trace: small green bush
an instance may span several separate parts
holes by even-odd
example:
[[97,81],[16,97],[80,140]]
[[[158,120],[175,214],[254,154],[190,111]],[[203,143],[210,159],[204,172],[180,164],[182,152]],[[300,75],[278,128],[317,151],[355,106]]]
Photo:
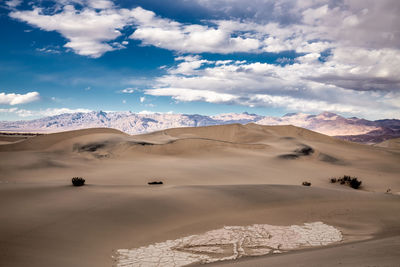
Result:
[[85,181],[86,180],[81,177],[74,177],[73,176],[72,181],[73,186],[83,186],[85,182]]

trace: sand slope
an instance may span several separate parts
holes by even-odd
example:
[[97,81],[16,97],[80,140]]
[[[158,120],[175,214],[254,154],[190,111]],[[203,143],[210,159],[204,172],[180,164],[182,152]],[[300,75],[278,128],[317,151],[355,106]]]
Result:
[[35,150],[44,150],[56,144],[75,138],[82,138],[87,137],[92,138],[96,135],[100,134],[121,135],[126,135],[118,130],[106,128],[90,128],[92,129],[87,129],[57,133],[45,135],[35,136],[31,138],[27,139],[22,142],[4,145],[0,147],[0,151],[12,151]]
[[394,138],[396,139],[391,139],[387,140],[375,145],[375,146],[380,147],[388,148],[391,149],[400,150],[400,138]]
[[[130,136],[113,129],[89,129],[33,137],[16,143],[0,145],[0,266],[111,266],[115,249],[138,247],[220,228],[226,225],[241,225],[262,224],[281,225],[302,224],[306,222],[322,221],[341,230],[345,239],[344,243],[375,238],[373,242],[357,243],[359,251],[370,249],[377,244],[386,249],[376,249],[374,258],[387,258],[382,266],[396,266],[400,259],[389,244],[400,235],[400,166],[400,154],[392,149],[355,144],[339,140],[294,126],[234,125],[170,129],[144,135]],[[348,245],[344,245],[254,259],[259,266],[269,264],[295,266],[302,258],[306,267],[308,254],[314,257],[317,266],[325,266],[325,254],[340,256]],[[345,174],[354,175],[363,181],[362,188],[358,191],[339,184],[329,184],[329,177]],[[70,186],[70,178],[83,175],[87,182],[86,186],[78,188]],[[366,258],[360,254],[354,258],[348,257],[348,263],[364,263]],[[148,186],[147,181],[162,180],[163,186]],[[303,181],[311,181],[312,187],[300,186]],[[247,263],[244,258],[236,263],[240,266]],[[335,257],[331,256],[332,263],[334,267]],[[390,187],[392,194],[385,193]]]

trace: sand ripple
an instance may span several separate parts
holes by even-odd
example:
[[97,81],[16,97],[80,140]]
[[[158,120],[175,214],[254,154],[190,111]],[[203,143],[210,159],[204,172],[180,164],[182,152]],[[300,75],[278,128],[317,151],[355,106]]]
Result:
[[302,225],[282,226],[276,226],[264,224],[259,224],[248,226],[227,226],[220,229],[209,231],[203,234],[190,236],[154,244],[144,247],[132,249],[118,249],[116,259],[116,266],[144,266],[148,267],[155,266],[183,266],[195,263],[208,263],[227,260],[233,260],[245,256],[258,256],[273,253],[280,253],[299,248],[317,246],[322,246],[341,241],[343,236],[340,231],[332,226],[327,225],[321,222],[313,222]]

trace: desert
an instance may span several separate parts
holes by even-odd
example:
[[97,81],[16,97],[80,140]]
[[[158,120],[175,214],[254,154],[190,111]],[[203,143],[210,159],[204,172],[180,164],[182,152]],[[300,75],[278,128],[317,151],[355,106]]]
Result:
[[[184,266],[187,262],[172,261],[160,262],[163,253],[151,253],[141,261],[133,261],[136,249],[152,247],[174,240],[186,240],[180,249],[185,257],[196,258],[190,264],[246,266],[365,266],[372,264],[379,266],[397,266],[399,261],[400,235],[399,221],[400,213],[399,150],[394,146],[375,146],[352,143],[293,126],[271,126],[231,124],[218,126],[179,128],[132,136],[113,129],[99,128],[40,135],[20,140],[4,140],[0,147],[1,167],[0,186],[1,193],[0,262],[4,266]],[[294,239],[290,241],[279,241],[274,249],[270,236],[272,229],[283,231],[272,236],[279,239],[289,229],[306,229],[312,233],[315,225],[321,225],[339,234],[311,246]],[[330,178],[346,175],[356,176],[362,183],[359,189],[330,182]],[[245,242],[244,250],[253,250],[236,257],[230,252],[239,239]],[[85,186],[72,187],[71,177],[81,176],[86,179]],[[163,185],[148,185],[153,180],[161,180]],[[312,148],[312,153],[300,153],[304,147]],[[230,240],[225,232],[234,230],[235,234]],[[247,233],[248,239],[238,238],[243,233]],[[311,182],[311,186],[302,186],[303,181]],[[211,261],[225,257],[226,261]],[[297,155],[289,158],[281,155]],[[207,233],[214,233],[211,239]]]
[[180,0],[3,0],[0,6],[0,267],[180,267],[185,266],[282,267],[400,267],[400,0]]

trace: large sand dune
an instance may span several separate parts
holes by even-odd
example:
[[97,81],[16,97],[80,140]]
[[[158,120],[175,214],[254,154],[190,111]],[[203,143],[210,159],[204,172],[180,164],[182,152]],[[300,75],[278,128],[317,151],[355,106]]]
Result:
[[[400,256],[393,253],[400,247],[398,240],[400,233],[400,152],[396,146],[366,146],[343,141],[294,126],[233,125],[170,129],[144,135],[130,136],[113,129],[90,129],[37,136],[15,142],[4,141],[0,146],[0,266],[111,266],[117,249],[139,247],[202,233],[229,225],[245,226],[259,224],[288,226],[320,221],[335,227],[343,233],[343,241],[329,247],[261,257],[250,263],[246,259],[225,263],[241,266],[263,266],[269,264],[295,266],[304,259],[304,266],[311,266],[307,254],[315,258],[315,266],[330,265],[325,260],[328,253],[333,267],[336,257],[344,257],[343,263],[349,266],[365,266],[363,252],[378,244],[386,250],[377,248],[374,259],[387,259],[381,266],[398,266]],[[343,185],[329,183],[329,178],[345,174],[356,176],[363,181],[359,191]],[[69,182],[73,176],[83,176],[88,184],[82,187],[72,187]],[[147,182],[161,179],[165,184],[151,187]],[[311,181],[312,187],[300,186],[303,181]],[[347,248],[350,244],[356,252],[350,255]]]

